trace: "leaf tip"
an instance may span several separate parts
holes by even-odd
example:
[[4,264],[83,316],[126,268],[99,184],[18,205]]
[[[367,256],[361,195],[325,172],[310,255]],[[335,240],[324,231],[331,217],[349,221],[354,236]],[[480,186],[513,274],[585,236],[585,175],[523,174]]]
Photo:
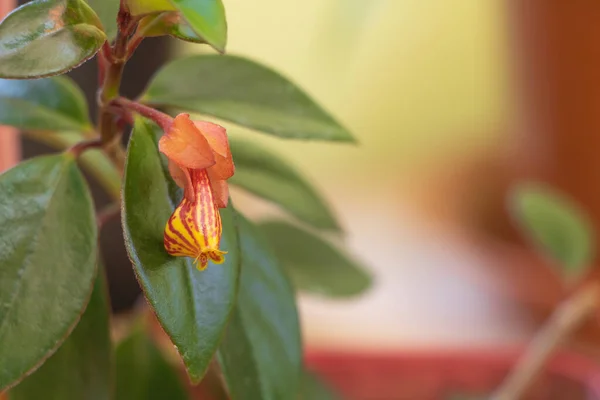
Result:
[[336,121],[334,121],[337,129],[335,134],[333,137],[334,140],[340,142],[358,146],[360,143],[356,136],[352,135],[349,130]]
[[222,41],[216,42],[214,42],[210,44],[219,54],[220,55],[225,55],[226,53],[226,40]]
[[187,373],[190,381],[192,385],[196,386],[196,385],[200,384],[205,374],[204,371],[200,372],[197,371],[192,368],[188,363],[184,363],[186,368]]

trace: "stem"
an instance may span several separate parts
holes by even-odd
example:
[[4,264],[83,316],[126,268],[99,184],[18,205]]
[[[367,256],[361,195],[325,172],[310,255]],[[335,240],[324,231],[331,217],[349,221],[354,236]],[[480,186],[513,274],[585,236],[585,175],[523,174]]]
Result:
[[136,29],[136,30],[130,39],[130,41],[127,48],[127,58],[131,57],[141,43],[143,41],[144,37],[139,31],[139,29]]
[[85,151],[92,148],[100,148],[104,145],[100,138],[94,138],[96,139],[85,140],[78,143],[72,146],[68,149],[66,151],[74,155],[75,158],[77,158]]
[[[100,184],[111,198],[118,202],[120,197],[121,183],[119,174],[101,163],[97,163],[92,154],[82,154],[80,161],[84,167]],[[45,144],[59,150],[65,150],[72,146],[76,145],[81,139],[68,133],[63,134],[35,131],[23,131],[22,133],[27,137],[31,139]]]
[[105,41],[100,52],[98,54],[98,85],[102,85],[105,80],[107,67],[109,64],[112,57],[111,49],[108,41]]
[[111,203],[97,213],[96,217],[98,229],[101,229],[106,223],[119,216],[121,211],[119,203]]
[[[133,19],[122,3],[118,17],[119,27],[113,48],[108,51],[105,45],[103,49],[100,64],[101,68],[105,69],[101,74],[103,81],[98,93],[98,103],[99,107],[98,124],[98,129],[103,142],[107,154],[120,170],[123,170],[124,162],[124,152],[119,142],[120,137],[116,119],[112,113],[110,107],[110,102],[119,96],[119,92],[124,66],[127,60],[127,49],[129,37],[136,27],[138,19]],[[107,68],[101,66],[103,62],[108,64]]]
[[111,113],[117,116],[118,116],[117,121],[117,126],[119,122],[120,121],[121,121],[131,126],[133,126],[134,120],[133,116],[130,111],[122,107],[117,106],[113,101],[107,108]]
[[555,310],[550,319],[537,334],[528,348],[519,361],[516,367],[510,374],[492,397],[491,400],[517,400],[522,397],[536,378],[542,371],[546,362],[556,348],[583,322],[596,310],[600,296],[600,286],[595,282],[581,288],[572,296],[566,300]]
[[134,111],[141,115],[150,119],[157,123],[165,132],[169,130],[173,122],[173,118],[172,117],[153,108],[137,102],[128,99],[123,97],[119,97],[113,101],[113,104],[117,104],[128,110]]

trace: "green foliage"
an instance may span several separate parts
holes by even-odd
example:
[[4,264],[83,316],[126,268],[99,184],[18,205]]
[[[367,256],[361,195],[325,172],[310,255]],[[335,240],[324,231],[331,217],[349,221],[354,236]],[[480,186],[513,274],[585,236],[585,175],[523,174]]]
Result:
[[145,37],[152,37],[168,35],[184,41],[196,43],[207,43],[204,39],[197,34],[183,18],[179,12],[164,12],[156,15],[151,15],[144,17],[140,23],[140,29]]
[[[167,158],[157,150],[159,137],[171,126],[172,118],[144,104],[169,107],[208,115],[280,137],[353,142],[349,132],[288,79],[262,65],[236,56],[199,56],[176,60],[158,73],[139,103],[118,97],[123,67],[143,37],[169,35],[182,40],[207,44],[224,53],[227,39],[227,25],[222,0],[35,0],[15,10],[0,23],[0,79],[0,119],[0,125],[13,125],[34,139],[66,152],[29,160],[0,175],[0,392],[10,388],[11,400],[36,398],[59,399],[185,399],[189,396],[173,366],[169,364],[139,324],[119,345],[113,361],[106,282],[102,271],[97,275],[98,227],[93,202],[78,163],[94,176],[114,199],[119,199],[126,247],[139,282],[154,314],[178,351],[193,383],[201,381],[211,363],[219,361],[229,392],[235,400],[329,399],[334,397],[316,378],[303,369],[301,336],[294,288],[343,297],[357,294],[370,286],[370,277],[336,247],[312,233],[278,221],[257,226],[230,207],[219,210],[223,224],[220,249],[226,253],[224,263],[199,272],[190,258],[169,256],[164,247],[164,228],[183,192],[170,175]],[[237,173],[229,182],[273,203],[313,228],[340,232],[335,215],[312,185],[282,157],[251,141],[230,140]],[[65,73],[95,55],[99,49],[99,121],[94,127],[89,119],[86,101],[80,89],[67,77],[38,78]],[[210,156],[223,160],[228,154],[223,141],[207,136]],[[132,119],[134,124],[126,155],[119,139]],[[217,168],[207,172],[212,186],[220,179]],[[207,235],[204,221],[197,233]],[[182,142],[182,152],[194,147]]]
[[283,209],[289,212],[300,220],[317,228],[339,231],[340,227],[335,217],[326,203],[306,180],[285,160],[255,142],[230,138],[230,144],[236,167],[236,174],[230,179],[230,183],[237,185],[255,195],[277,204]]
[[82,0],[35,0],[16,9],[0,23],[0,78],[26,79],[61,74],[83,63],[95,54],[106,40],[100,21],[92,9]]
[[56,400],[82,399],[91,400],[107,400],[112,399],[112,348],[109,329],[109,307],[107,295],[107,289],[103,268],[99,268],[98,276],[88,305],[73,333],[68,337],[55,354],[50,357],[40,368],[10,392],[10,400],[28,400],[35,399]]
[[242,256],[242,268],[238,298],[223,341],[219,350],[219,357],[224,375],[233,398],[250,400],[259,399],[295,399],[299,389],[299,382],[302,364],[302,353],[300,331],[293,288],[288,279],[258,228],[245,218],[238,216],[238,225]]
[[227,26],[224,7],[221,0],[170,0],[185,19],[193,30],[209,44],[222,54],[224,52],[227,40]]
[[234,306],[240,259],[232,208],[222,210],[223,230],[222,247],[227,253],[224,265],[212,265],[205,271],[197,271],[191,259],[171,256],[164,251],[163,232],[174,206],[169,195],[167,180],[171,177],[165,177],[150,125],[138,118],[129,145],[123,188],[123,212],[122,217],[126,244],[135,272],[147,298],[154,309],[163,327],[182,356],[191,379],[196,382],[202,378],[219,344],[229,316]]
[[0,79],[0,124],[14,126],[21,129],[30,130],[53,131],[71,130],[78,131],[88,131],[92,129],[88,116],[87,105],[83,93],[70,78],[62,76],[52,78],[33,80],[12,80]]
[[113,40],[115,38],[117,31],[117,26],[116,21],[119,8],[119,0],[85,0],[88,4],[97,14],[101,22],[104,31],[109,41]]
[[116,400],[184,400],[189,398],[180,378],[174,369],[165,358],[140,325],[133,329],[131,333],[118,344],[116,351]]
[[359,264],[351,259],[336,247],[310,232],[284,222],[274,221],[261,224],[261,229],[265,234],[274,250],[277,257],[282,263],[292,278],[296,287],[301,290],[333,297],[345,297],[358,295],[367,289],[371,284],[371,278]]
[[589,267],[595,252],[594,246],[595,240],[593,229],[587,215],[571,200],[555,190],[536,183],[523,183],[515,188],[510,195],[510,211],[527,238],[537,247],[540,252],[557,264],[561,272],[568,277],[576,277],[582,274]]
[[[58,149],[63,150],[78,143],[87,137],[83,133],[92,134],[93,128],[88,115],[86,100],[80,88],[69,78],[65,76],[59,76],[50,78],[31,80],[14,80],[0,79],[0,124],[9,125],[26,130],[30,137]],[[92,150],[83,154],[81,161],[86,169],[97,178],[111,196],[119,199],[121,182],[120,175],[113,164],[101,150]]]
[[284,138],[306,139],[350,142],[354,139],[346,130],[296,86],[283,76],[264,66],[241,57],[233,56],[199,55],[179,59],[170,63],[157,73],[142,99],[150,105],[163,105],[212,116]]
[[[117,200],[120,196],[121,184],[121,177],[118,170],[115,166],[108,158],[104,152],[98,149],[92,149],[84,153],[79,160],[85,169],[96,178],[110,196]],[[86,138],[79,132],[37,132],[35,133],[29,133],[28,136],[38,141],[60,150],[66,149],[82,141]]]
[[170,0],[124,0],[127,6],[132,15],[137,16],[146,15],[155,13],[159,13],[165,11],[176,11],[176,9]]
[[[182,36],[182,38],[203,38],[190,41],[209,43],[215,50],[224,53],[227,40],[227,26],[224,7],[221,0],[126,0],[132,14],[139,15],[176,11],[176,13],[169,13],[171,17],[175,17],[176,24],[157,25],[155,29],[165,28],[166,30],[163,34],[169,34],[177,37]],[[153,36],[159,31],[155,31],[149,36]],[[162,23],[166,22],[163,18]],[[181,31],[181,35],[177,34]]]
[[85,182],[72,157],[68,155],[54,155],[32,159],[0,175],[0,272],[0,385],[0,389],[12,384],[51,355],[71,331],[78,320],[89,298],[95,274],[97,232],[92,201]]
[[[168,167],[168,161],[167,157],[163,153],[159,153],[160,160],[161,162],[161,166],[167,187],[167,192],[172,205],[174,206],[178,204],[182,200],[183,196],[183,189],[178,186],[170,177],[170,173]],[[163,135],[163,131],[156,124],[146,120],[146,128],[150,133],[155,142],[155,147],[158,147],[158,143],[161,136]]]

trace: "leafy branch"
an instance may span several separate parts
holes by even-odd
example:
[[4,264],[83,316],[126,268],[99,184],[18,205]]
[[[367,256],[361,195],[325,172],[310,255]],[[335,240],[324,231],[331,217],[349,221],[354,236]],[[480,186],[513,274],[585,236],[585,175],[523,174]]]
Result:
[[[124,67],[145,37],[166,36],[207,45],[224,54],[227,38],[225,12],[221,0],[186,1],[176,0],[33,0],[15,10],[0,23],[0,124],[16,126],[32,139],[47,143],[61,152],[27,160],[0,176],[0,392],[10,388],[11,399],[47,397],[65,399],[110,398],[113,378],[108,297],[98,246],[99,231],[107,221],[120,215],[128,254],[149,306],[178,352],[193,384],[203,380],[211,364],[218,362],[229,393],[234,399],[295,398],[303,388],[302,344],[295,298],[296,289],[311,291],[317,286],[321,294],[344,297],[360,294],[370,283],[369,275],[341,249],[321,237],[319,230],[342,231],[336,216],[314,187],[289,162],[250,140],[239,140],[228,134],[238,125],[282,138],[346,142],[354,141],[349,132],[289,79],[254,61],[231,55],[192,56],[170,62],[159,71],[137,101],[119,96]],[[171,367],[143,330],[134,330],[117,347],[117,398],[134,399],[167,391],[163,398],[186,398],[186,394]],[[227,181],[235,171],[232,183],[296,216],[296,224],[275,227],[286,231],[273,240],[271,228],[246,219],[228,197]],[[91,123],[82,91],[68,77],[60,76],[96,55],[98,64],[97,127]],[[186,230],[172,240],[197,253],[182,253],[182,248],[169,248],[167,225],[190,203],[196,215],[213,215],[195,220],[191,237]],[[96,178],[115,201],[97,213],[80,165]],[[223,125],[189,119],[188,112],[219,117]],[[351,278],[348,282],[320,272],[328,267]],[[193,257],[205,255],[204,272],[195,268]],[[121,143],[124,130],[133,129],[126,151]],[[181,112],[175,118],[156,109],[162,106]],[[296,253],[286,250],[292,239]],[[191,223],[180,218],[178,227]],[[158,145],[172,140],[171,147]]]

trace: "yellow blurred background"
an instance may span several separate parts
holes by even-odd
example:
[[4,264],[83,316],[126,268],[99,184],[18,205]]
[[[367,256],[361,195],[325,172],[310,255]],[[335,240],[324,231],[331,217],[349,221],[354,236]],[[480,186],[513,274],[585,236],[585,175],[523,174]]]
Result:
[[[493,160],[502,156],[510,123],[510,92],[506,45],[505,1],[449,0],[262,0],[258,1],[226,0],[229,33],[228,53],[245,55],[266,64],[288,76],[342,122],[358,138],[358,145],[289,141],[243,131],[286,155],[320,188],[336,210],[346,229],[349,251],[366,265],[376,278],[373,288],[360,298],[342,302],[302,295],[301,311],[307,346],[382,349],[424,346],[475,346],[519,339],[528,325],[507,301],[493,296],[470,277],[477,275],[477,282],[495,279],[482,268],[487,261],[473,248],[463,227],[472,206],[468,196],[475,196],[487,168],[493,168]],[[277,211],[250,197],[236,191],[234,199],[249,214],[261,218]],[[184,45],[179,51],[187,53],[205,51],[194,45]]]

